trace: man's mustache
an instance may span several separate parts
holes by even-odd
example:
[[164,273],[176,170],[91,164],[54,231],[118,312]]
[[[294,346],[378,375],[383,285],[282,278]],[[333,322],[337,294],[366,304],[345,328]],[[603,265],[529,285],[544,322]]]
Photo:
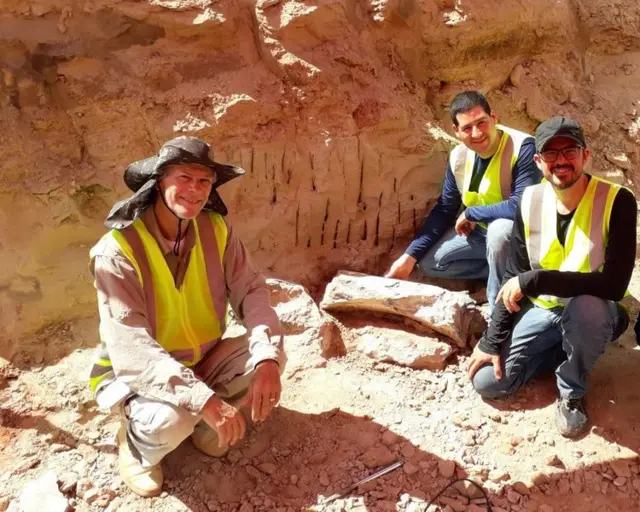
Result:
[[551,172],[555,172],[557,170],[566,170],[573,171],[575,170],[574,166],[570,165],[562,165],[560,166],[554,166],[551,168]]

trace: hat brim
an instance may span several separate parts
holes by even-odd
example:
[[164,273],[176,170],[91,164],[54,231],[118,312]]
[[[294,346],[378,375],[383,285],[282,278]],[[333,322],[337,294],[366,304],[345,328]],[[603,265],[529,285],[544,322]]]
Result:
[[187,157],[178,159],[154,156],[132,163],[125,171],[125,182],[129,188],[135,192],[130,198],[119,201],[113,206],[105,221],[105,226],[110,229],[123,229],[131,225],[150,206],[154,204],[157,194],[156,186],[158,179],[163,175],[163,170],[170,165],[184,163],[193,163],[210,168],[215,173],[216,179],[203,210],[214,211],[225,217],[229,212],[216,188],[242,175],[247,171],[236,166],[221,164],[208,158],[197,159],[192,157],[187,153]]
[[245,173],[244,169],[235,166],[222,164],[213,160],[207,156],[199,158],[186,151],[174,146],[164,148],[163,153],[137,161],[131,164],[125,169],[124,176],[124,180],[127,185],[132,191],[136,191],[141,187],[150,179],[160,177],[165,169],[171,165],[184,164],[197,164],[211,169],[214,173],[216,178],[214,189],[237,177],[244,175]]
[[584,140],[578,137],[571,134],[562,133],[558,133],[551,136],[546,139],[541,143],[537,149],[538,153],[542,152],[546,147],[553,139],[563,137],[561,138],[566,138],[572,140],[577,143],[581,147],[586,147]]

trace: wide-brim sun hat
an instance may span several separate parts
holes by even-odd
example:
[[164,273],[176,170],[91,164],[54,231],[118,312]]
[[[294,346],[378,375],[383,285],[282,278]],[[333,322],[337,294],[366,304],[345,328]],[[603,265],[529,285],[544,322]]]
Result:
[[213,160],[210,155],[211,149],[210,145],[197,137],[181,136],[165,142],[156,155],[132,163],[124,170],[124,180],[128,188],[133,191],[134,195],[127,199],[119,201],[113,206],[105,221],[105,227],[112,229],[124,229],[130,225],[150,206],[155,202],[157,195],[157,182],[169,165],[182,164],[197,164],[210,168],[214,173],[216,178],[208,199],[203,209],[216,212],[224,216],[229,212],[227,208],[216,189],[231,180],[246,173],[243,169],[235,166],[222,164]]

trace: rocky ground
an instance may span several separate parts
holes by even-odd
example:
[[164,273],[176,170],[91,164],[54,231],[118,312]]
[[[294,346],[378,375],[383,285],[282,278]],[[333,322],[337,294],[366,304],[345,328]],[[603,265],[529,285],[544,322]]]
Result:
[[[239,512],[318,510],[486,511],[483,496],[469,483],[458,483],[427,510],[427,503],[449,482],[465,476],[483,485],[495,511],[640,511],[639,420],[637,374],[640,355],[631,331],[608,350],[593,374],[587,407],[593,423],[590,433],[579,441],[566,440],[556,433],[553,417],[556,394],[553,376],[539,378],[511,399],[488,403],[476,396],[462,369],[469,349],[451,355],[443,369],[415,369],[381,361],[346,341],[347,355],[326,359],[322,357],[315,330],[285,336],[289,362],[284,377],[284,398],[267,423],[253,426],[242,444],[217,461],[200,454],[188,440],[164,461],[166,484],[160,498],[139,499],[123,485],[117,473],[116,419],[98,410],[85,384],[97,333],[96,319],[80,319],[48,328],[25,342],[18,357],[0,373],[0,510],[25,511],[146,511]],[[325,499],[396,460],[404,460],[404,467],[362,486],[344,498],[325,504]],[[363,317],[339,322],[342,329],[356,329],[370,321]]]
[[[316,310],[311,329],[297,324],[297,308],[311,306],[307,297],[282,308],[289,357],[282,403],[268,423],[256,426],[242,445],[221,460],[208,460],[187,442],[166,460],[166,493],[154,500],[137,499],[120,483],[116,472],[115,419],[98,410],[88,391],[87,377],[97,336],[95,297],[87,267],[87,251],[104,232],[103,220],[113,202],[126,196],[121,172],[128,163],[153,154],[165,140],[181,134],[198,135],[213,144],[216,159],[245,167],[248,175],[222,189],[234,225],[265,273],[305,284],[318,302],[324,285],[340,268],[380,274],[394,252],[402,251],[439,191],[452,138],[446,106],[457,92],[472,88],[484,91],[502,123],[528,131],[553,114],[574,117],[584,126],[594,157],[593,172],[635,189],[640,153],[640,4],[635,0],[516,0],[511,2],[440,0],[168,0],[128,1],[0,0],[0,273],[0,509],[24,510],[239,511],[323,509],[322,499],[396,459],[407,459],[403,467],[324,509],[422,510],[439,489],[457,476],[468,475],[485,487],[496,510],[579,511],[634,510],[639,497],[637,347],[629,334],[609,350],[594,372],[588,406],[594,427],[584,439],[569,442],[556,434],[553,422],[554,382],[543,378],[505,402],[487,404],[474,395],[462,369],[470,349],[451,348],[438,336],[360,316],[327,323]],[[442,510],[483,510],[475,495],[464,489],[449,492],[437,502]],[[331,343],[339,328],[344,346]]]

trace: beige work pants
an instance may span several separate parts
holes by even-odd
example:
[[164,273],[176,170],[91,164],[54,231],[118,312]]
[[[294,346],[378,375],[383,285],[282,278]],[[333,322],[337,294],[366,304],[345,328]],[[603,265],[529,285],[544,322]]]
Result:
[[[116,408],[125,423],[132,453],[139,457],[144,467],[156,465],[169,453],[179,446],[182,441],[192,434],[197,423],[201,420],[201,416],[169,404],[135,395]],[[255,364],[250,355],[246,336],[223,339],[207,356],[194,367],[195,373],[215,392],[216,396],[236,406],[244,399],[254,373]],[[286,357],[283,350],[279,365],[282,372],[286,363]]]

